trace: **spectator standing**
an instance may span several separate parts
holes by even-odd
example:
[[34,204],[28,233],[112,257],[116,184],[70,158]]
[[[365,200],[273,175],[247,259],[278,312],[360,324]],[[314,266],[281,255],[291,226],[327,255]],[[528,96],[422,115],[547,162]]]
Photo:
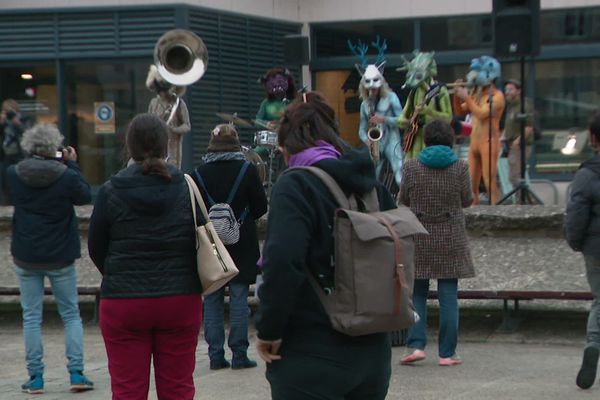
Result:
[[418,158],[405,162],[399,200],[412,210],[430,234],[415,236],[415,278],[413,296],[413,303],[420,317],[419,321],[410,329],[407,342],[407,347],[415,350],[400,360],[404,364],[409,364],[426,358],[425,349],[427,342],[427,301],[430,279],[436,279],[438,286],[438,296],[440,304],[439,359],[439,366],[451,366],[463,363],[456,352],[459,321],[459,311],[457,297],[458,279],[474,277],[474,270],[467,239],[464,215],[462,209],[471,205],[473,197],[470,185],[469,168],[466,162],[458,159],[452,149],[454,142],[454,132],[447,122],[435,119],[424,127],[424,139],[425,147]]
[[[511,184],[515,187],[519,184],[521,176],[521,154],[520,143],[521,121],[519,117],[521,113],[521,83],[517,80],[508,80],[505,85],[505,96],[506,102],[504,130],[501,139],[505,154],[508,153],[509,177]],[[530,101],[526,98],[525,105],[525,114],[526,163],[530,156],[534,139],[534,112]]]
[[196,268],[196,258],[194,224],[188,187],[183,175],[175,166],[166,163],[168,135],[167,125],[156,116],[145,114],[133,118],[126,134],[126,145],[133,162],[110,179],[100,188],[90,223],[88,245],[90,256],[102,275],[100,311],[100,327],[107,353],[113,400],[127,400],[148,399],[150,366],[153,362],[158,399],[193,400],[195,391],[193,377],[196,361],[195,354],[202,316],[201,286]]
[[591,308],[588,318],[586,338],[586,345],[583,352],[582,364],[576,379],[576,384],[583,389],[587,389],[592,386],[596,378],[597,368],[600,351],[600,154],[600,108],[592,113],[588,127],[590,136],[590,141],[595,153],[594,157],[582,164],[576,173],[571,185],[570,196],[567,206],[565,229],[567,241],[572,249],[583,254],[585,262],[587,278],[594,299]]
[[[233,125],[223,124],[218,126],[212,131],[207,153],[203,158],[203,164],[196,169],[193,176],[201,191],[208,210],[215,203],[225,203],[233,189],[235,193],[230,205],[240,224],[240,239],[236,244],[227,245],[227,249],[240,272],[229,284],[229,311],[230,325],[228,339],[228,345],[232,352],[231,364],[225,357],[224,348],[225,337],[224,326],[224,287],[204,297],[204,334],[209,347],[210,369],[215,370],[231,367],[237,369],[256,367],[257,363],[247,357],[248,341],[248,301],[249,285],[254,283],[259,272],[257,262],[260,256],[257,230],[255,221],[267,212],[267,199],[256,167],[247,160],[242,152],[238,135]],[[243,177],[235,191],[233,188],[240,173]],[[244,173],[242,169],[247,162],[247,169]]]
[[75,392],[93,389],[93,384],[83,373],[83,331],[78,302],[76,273],[74,263],[80,256],[80,241],[77,219],[72,205],[82,205],[91,202],[90,187],[81,174],[77,162],[77,153],[71,146],[62,151],[62,157],[57,158],[56,153],[61,146],[64,138],[54,125],[37,125],[25,132],[20,145],[28,154],[28,158],[8,168],[7,179],[13,195],[14,207],[11,249],[20,288],[20,300],[22,308],[27,368],[30,378],[22,387],[23,392],[33,394],[44,393],[43,341],[41,332],[45,277],[49,278],[65,331],[67,366],[70,376],[70,389]]
[[272,400],[297,400],[311,398],[384,400],[387,393],[391,371],[391,341],[388,333],[351,337],[334,330],[316,292],[308,281],[308,273],[313,274],[319,281],[330,285],[333,279],[332,257],[333,247],[332,229],[334,213],[338,205],[331,193],[318,177],[308,171],[294,170],[292,167],[313,165],[329,173],[347,193],[364,194],[377,187],[381,209],[390,209],[396,207],[390,194],[376,181],[374,167],[367,150],[345,150],[334,128],[333,111],[329,105],[321,101],[322,97],[308,94],[288,107],[284,113],[278,135],[278,141],[290,171],[282,175],[274,187],[271,198],[267,236],[263,252],[263,282],[259,291],[260,305],[256,318],[258,355],[267,363],[266,376],[271,386]]

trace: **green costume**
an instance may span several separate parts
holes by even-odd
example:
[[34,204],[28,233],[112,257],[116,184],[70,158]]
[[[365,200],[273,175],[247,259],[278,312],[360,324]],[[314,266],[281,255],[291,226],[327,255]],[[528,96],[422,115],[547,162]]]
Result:
[[[419,154],[425,146],[424,143],[423,126],[434,119],[443,119],[450,122],[452,118],[452,111],[449,93],[447,87],[442,87],[439,94],[426,105],[425,105],[418,118],[419,128],[414,140],[411,150],[405,153],[404,158],[406,160],[417,158]],[[406,131],[409,127],[410,120],[416,106],[422,103],[427,91],[426,86],[423,84],[410,92],[407,103],[404,108],[398,120],[398,126]]]
[[261,104],[259,109],[256,115],[256,121],[259,122],[257,125],[263,127],[260,123],[261,122],[279,121],[285,110],[287,103],[282,100],[278,99],[268,100],[270,99],[264,99]]
[[404,66],[396,70],[407,70],[405,86],[411,89],[407,101],[401,115],[397,121],[398,126],[404,130],[404,139],[405,141],[411,118],[416,107],[422,104],[428,92],[434,88],[439,87],[439,93],[425,104],[418,118],[418,131],[414,138],[413,144],[410,150],[405,152],[404,160],[415,159],[424,147],[423,126],[427,123],[435,119],[443,119],[450,122],[452,118],[452,108],[449,93],[445,86],[440,86],[434,79],[437,74],[437,66],[434,57],[434,52],[422,52],[414,51],[414,58],[410,61],[403,57],[404,61]]

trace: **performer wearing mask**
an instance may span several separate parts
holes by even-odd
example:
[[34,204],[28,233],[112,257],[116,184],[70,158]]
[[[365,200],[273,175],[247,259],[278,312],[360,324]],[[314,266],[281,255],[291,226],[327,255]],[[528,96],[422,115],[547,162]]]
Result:
[[497,169],[497,162],[501,147],[499,123],[505,107],[505,101],[503,93],[497,89],[496,83],[500,78],[501,72],[500,63],[494,58],[487,56],[483,56],[472,60],[466,83],[471,89],[461,86],[456,88],[453,103],[455,115],[464,115],[468,113],[472,115],[472,131],[468,157],[472,188],[474,196],[474,204],[479,204],[479,187],[482,176],[490,199],[490,204],[497,203],[500,193],[496,183]]
[[359,56],[362,65],[356,65],[358,71],[361,75],[361,80],[359,86],[359,91],[361,99],[359,135],[362,142],[370,149],[372,158],[376,165],[376,175],[386,187],[390,188],[385,176],[381,178],[381,172],[386,159],[389,163],[393,172],[395,184],[400,185],[403,158],[400,133],[396,125],[396,121],[402,111],[402,106],[398,97],[390,88],[383,75],[384,66],[386,62],[384,56],[387,45],[385,39],[382,44],[378,38],[371,45],[379,51],[375,63],[369,64],[366,55],[369,46],[360,42],[355,47],[350,41],[348,44],[353,53]]
[[259,79],[265,89],[266,97],[262,102],[256,115],[255,124],[256,126],[269,129],[274,131],[278,129],[279,125],[279,120],[288,104],[293,100],[296,94],[296,90],[293,77],[287,69],[275,68],[271,68]]
[[183,86],[174,86],[163,79],[160,75],[156,67],[152,65],[148,73],[146,84],[149,89],[157,94],[151,101],[148,108],[148,113],[155,115],[162,119],[168,125],[168,155],[167,162],[181,169],[182,153],[182,139],[183,135],[191,131],[191,127],[188,109],[185,102],[182,97],[187,89]]
[[404,109],[397,121],[398,126],[404,130],[404,142],[403,146],[406,160],[418,158],[421,150],[425,147],[423,129],[426,123],[439,119],[449,122],[452,118],[452,111],[450,98],[447,88],[436,81],[437,67],[433,52],[415,52],[412,61],[405,60],[405,65],[397,70],[407,70],[404,87],[410,88],[410,92]]

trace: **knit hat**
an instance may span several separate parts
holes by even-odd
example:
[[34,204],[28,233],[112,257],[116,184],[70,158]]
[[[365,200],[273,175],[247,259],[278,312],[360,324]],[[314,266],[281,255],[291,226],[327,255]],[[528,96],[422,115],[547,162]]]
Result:
[[241,146],[238,134],[233,125],[229,124],[220,124],[215,127],[211,133],[211,136],[207,150],[210,152],[237,152],[241,151]]

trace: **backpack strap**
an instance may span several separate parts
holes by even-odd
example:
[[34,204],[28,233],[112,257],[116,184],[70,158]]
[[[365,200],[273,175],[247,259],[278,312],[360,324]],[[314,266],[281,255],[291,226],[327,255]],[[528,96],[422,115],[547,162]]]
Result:
[[316,167],[310,166],[306,166],[302,167],[295,167],[292,169],[303,169],[309,171],[315,175],[322,180],[325,185],[330,191],[340,206],[340,207],[345,208],[352,210],[357,210],[358,208],[356,200],[353,195],[349,198],[343,191],[337,182],[328,173],[321,169]]
[[198,183],[201,188],[206,194],[208,202],[211,207],[215,204],[215,202],[208,192],[206,188],[203,180],[201,176],[196,169],[195,171],[194,169],[194,176],[195,176]]
[[249,166],[250,162],[246,161],[245,161],[240,170],[231,190],[228,197],[226,201],[226,203],[231,205],[232,202],[236,195],[242,180]]
[[[227,200],[227,204],[231,205],[239,188],[247,170],[248,170],[250,163],[249,161],[245,161],[241,168],[232,188]],[[241,225],[243,223],[249,213],[249,209],[247,205],[244,209],[238,221]]]

